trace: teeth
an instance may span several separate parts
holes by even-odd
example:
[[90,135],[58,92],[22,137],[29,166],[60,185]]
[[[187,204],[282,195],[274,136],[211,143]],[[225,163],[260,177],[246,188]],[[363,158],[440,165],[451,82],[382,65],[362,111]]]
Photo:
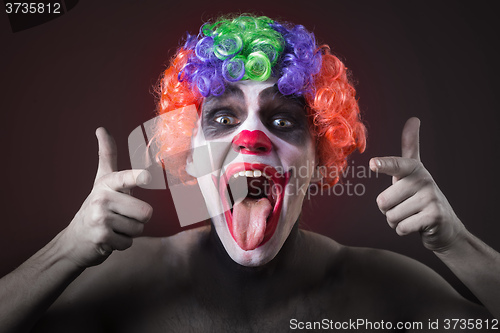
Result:
[[255,178],[263,176],[268,179],[271,179],[271,176],[268,175],[259,170],[248,170],[246,171],[241,171],[233,175],[234,178],[237,178],[241,176],[250,177],[255,177]]

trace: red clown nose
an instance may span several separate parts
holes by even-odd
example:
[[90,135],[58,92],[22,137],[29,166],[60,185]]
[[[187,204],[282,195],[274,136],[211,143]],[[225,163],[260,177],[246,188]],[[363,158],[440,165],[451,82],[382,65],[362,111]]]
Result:
[[267,135],[263,132],[259,130],[250,131],[246,130],[243,130],[233,139],[232,146],[235,151],[243,154],[262,155],[266,154],[270,152],[272,148],[272,144],[270,140]]

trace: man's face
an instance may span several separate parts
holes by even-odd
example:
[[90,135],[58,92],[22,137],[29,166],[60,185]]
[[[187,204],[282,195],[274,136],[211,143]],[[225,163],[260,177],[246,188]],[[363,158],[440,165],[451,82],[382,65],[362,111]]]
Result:
[[314,169],[315,153],[314,144],[309,129],[303,102],[297,98],[283,96],[272,82],[241,81],[227,86],[224,94],[217,97],[213,96],[205,99],[202,106],[202,115],[192,142],[193,148],[210,146],[210,160],[200,158],[194,152],[188,171],[211,164],[211,170],[218,170],[205,177],[198,177],[198,181],[208,208],[211,213],[213,223],[220,239],[227,252],[234,261],[245,266],[260,266],[273,259],[282,247],[299,215],[302,207],[302,203]]

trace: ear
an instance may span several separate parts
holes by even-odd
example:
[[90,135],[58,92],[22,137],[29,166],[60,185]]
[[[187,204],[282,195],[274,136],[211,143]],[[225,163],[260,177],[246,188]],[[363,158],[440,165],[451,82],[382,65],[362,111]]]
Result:
[[187,173],[191,176],[195,177],[195,172],[192,153],[193,150],[191,148],[191,153],[189,154],[188,155],[186,159],[186,168],[185,168]]
[[[196,152],[202,149],[197,148],[203,145],[207,150],[208,148],[205,141],[204,136],[202,131],[200,131],[201,125],[201,119],[196,111],[195,115],[196,119],[196,124],[192,131],[190,147],[190,151],[187,155],[186,160],[186,172],[191,176],[196,178],[198,173],[196,166],[194,162],[194,156]],[[198,136],[200,133],[201,137]]]
[[310,184],[316,183],[320,183],[323,179],[324,178],[321,172],[321,168],[319,165],[319,159],[316,157],[314,162],[312,166],[313,170],[313,173],[310,182]]

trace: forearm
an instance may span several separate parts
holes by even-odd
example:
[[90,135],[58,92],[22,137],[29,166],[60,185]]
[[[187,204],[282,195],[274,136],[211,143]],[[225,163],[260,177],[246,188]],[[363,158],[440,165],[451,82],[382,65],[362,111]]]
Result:
[[65,289],[83,270],[66,258],[65,251],[60,241],[61,233],[48,244],[11,273],[0,279],[0,332],[28,332],[36,322]]
[[495,318],[500,319],[500,254],[487,245],[469,232],[465,231],[464,236],[459,239],[450,247],[442,252],[434,252],[473,293],[483,304]]

